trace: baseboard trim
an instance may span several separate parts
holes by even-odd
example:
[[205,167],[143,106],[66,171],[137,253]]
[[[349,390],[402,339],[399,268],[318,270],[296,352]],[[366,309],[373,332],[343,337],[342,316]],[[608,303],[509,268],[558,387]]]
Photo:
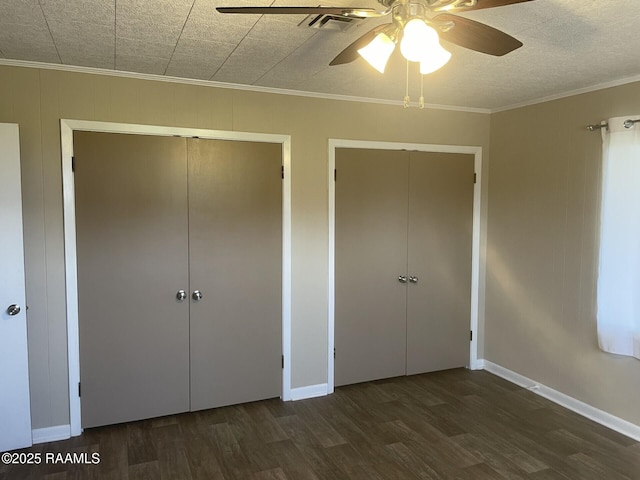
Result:
[[57,426],[35,429],[32,430],[32,436],[33,444],[37,444],[69,439],[71,436],[71,430],[70,425],[61,425]]
[[549,400],[611,429],[640,442],[640,426],[627,421],[583,402],[572,397],[501,366],[493,363],[487,360],[481,360],[485,370],[507,380]]
[[326,396],[328,393],[328,383],[320,384],[296,388],[291,388],[291,400],[295,401],[323,396]]
[[472,370],[483,370],[485,365],[483,359],[475,359],[477,360],[472,360],[470,363],[469,369]]

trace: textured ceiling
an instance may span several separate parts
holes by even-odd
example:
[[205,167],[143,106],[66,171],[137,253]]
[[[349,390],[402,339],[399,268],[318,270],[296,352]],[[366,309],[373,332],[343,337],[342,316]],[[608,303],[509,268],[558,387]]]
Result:
[[[328,67],[330,60],[355,39],[377,24],[388,22],[389,18],[365,20],[345,32],[310,29],[298,26],[305,15],[222,15],[215,11],[215,6],[280,5],[342,5],[380,8],[374,0],[333,0],[317,2],[306,0],[34,0],[0,0],[0,58],[89,67],[320,93],[399,101],[404,97],[406,65],[397,51],[382,76],[361,60],[347,65]],[[523,47],[503,57],[493,57],[442,42],[453,54],[452,60],[441,70],[424,78],[425,101],[430,104],[496,109],[640,75],[640,0],[536,0],[531,2],[467,13],[463,15],[505,31],[523,42]],[[410,95],[415,101],[419,94],[419,75],[415,66],[410,72]]]

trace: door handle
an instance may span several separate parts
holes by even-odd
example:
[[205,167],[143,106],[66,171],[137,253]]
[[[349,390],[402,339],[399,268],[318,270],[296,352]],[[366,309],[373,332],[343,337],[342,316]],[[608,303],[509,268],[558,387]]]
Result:
[[407,277],[402,275],[398,276],[398,282],[405,284],[406,282],[407,284]]
[[198,290],[195,290],[192,295],[193,300],[196,301],[200,301],[203,297],[202,293]]
[[16,304],[13,304],[9,306],[6,311],[9,316],[14,316],[18,314],[21,310],[20,306]]
[[409,278],[409,282],[413,283],[415,283],[413,284],[418,283],[418,277],[414,276],[410,276]]
[[187,298],[187,294],[186,291],[181,289],[181,290],[178,291],[176,295],[177,300],[181,302]]

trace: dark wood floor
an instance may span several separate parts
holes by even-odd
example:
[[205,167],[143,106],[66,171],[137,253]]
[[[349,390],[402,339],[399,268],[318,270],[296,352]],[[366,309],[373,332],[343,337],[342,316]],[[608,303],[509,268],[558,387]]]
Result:
[[484,371],[474,372],[460,369],[338,388],[332,396],[295,402],[267,401],[88,430],[81,436],[66,441],[37,445],[21,452],[60,453],[99,452],[100,464],[93,465],[0,466],[0,480],[29,478],[64,479],[290,479],[294,480],[315,479],[512,479],[548,480],[552,479],[607,480],[640,479],[640,443],[612,431]]

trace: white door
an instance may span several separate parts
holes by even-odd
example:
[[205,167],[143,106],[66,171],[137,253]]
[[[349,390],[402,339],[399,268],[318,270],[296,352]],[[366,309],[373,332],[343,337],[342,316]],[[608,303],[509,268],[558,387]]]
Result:
[[0,169],[3,179],[0,191],[0,224],[4,228],[0,240],[0,426],[0,452],[30,446],[32,442],[29,390],[24,264],[21,188],[19,140],[18,125],[10,124],[0,124]]

